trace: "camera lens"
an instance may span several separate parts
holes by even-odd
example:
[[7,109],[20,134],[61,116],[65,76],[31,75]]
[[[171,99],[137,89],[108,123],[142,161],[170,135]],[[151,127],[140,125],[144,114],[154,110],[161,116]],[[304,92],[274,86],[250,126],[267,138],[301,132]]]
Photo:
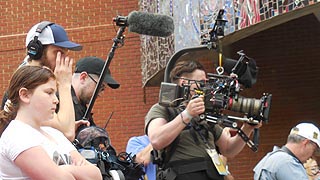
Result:
[[233,99],[232,100],[232,104],[230,108],[230,110],[238,112],[245,113],[249,116],[260,116],[260,112],[262,104],[262,103],[260,99],[250,98],[239,97],[237,100]]

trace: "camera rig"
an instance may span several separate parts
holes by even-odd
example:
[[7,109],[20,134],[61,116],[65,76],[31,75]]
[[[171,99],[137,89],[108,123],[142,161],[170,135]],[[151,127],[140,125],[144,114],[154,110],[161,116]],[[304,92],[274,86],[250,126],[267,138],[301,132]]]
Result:
[[[220,10],[214,27],[210,33],[211,36],[207,42],[200,46],[182,49],[174,54],[168,62],[164,74],[164,80],[161,84],[159,96],[159,104],[168,107],[177,107],[193,98],[201,95],[204,97],[205,107],[205,112],[200,115],[200,120],[204,120],[210,123],[220,124],[225,127],[229,127],[237,130],[237,132],[240,136],[253,151],[256,152],[258,148],[259,131],[255,128],[254,139],[254,143],[238,126],[238,122],[244,122],[253,125],[258,125],[261,121],[267,123],[269,119],[269,115],[271,104],[272,94],[267,93],[263,93],[261,99],[243,97],[240,94],[243,88],[251,88],[256,81],[258,70],[255,60],[249,57],[241,51],[236,53],[240,56],[238,60],[234,60],[229,58],[224,58],[224,64],[216,68],[217,74],[207,73],[207,81],[196,81],[197,87],[196,89],[190,89],[190,83],[195,80],[189,80],[190,82],[181,86],[170,82],[169,75],[174,66],[177,61],[200,56],[204,54],[208,57],[212,55],[212,51],[220,48],[218,42],[218,37],[223,35],[224,25],[227,20],[222,20],[222,16],[225,10]],[[226,115],[232,113],[242,114],[237,116]],[[220,52],[219,57],[220,62],[223,56],[222,56]],[[193,91],[195,95],[191,96],[191,91]]]
[[[83,157],[90,162],[94,164],[99,168],[103,178],[103,180],[135,180],[142,179],[145,173],[143,169],[143,165],[139,164],[134,161],[135,156],[131,155],[126,152],[121,152],[117,154],[115,148],[111,145],[110,141],[109,136],[106,130],[106,126],[102,128],[95,126],[89,126],[91,127],[86,127],[77,133],[76,138],[73,142],[74,145]],[[128,24],[124,23],[127,20],[122,18],[117,17],[113,19],[116,25],[119,26],[116,37],[113,39],[113,43],[103,67],[101,74],[98,80],[94,91],[87,108],[83,116],[82,120],[88,120],[89,114],[91,114],[92,109],[97,98],[104,79],[107,73],[108,68],[115,54],[116,49],[124,45],[125,35],[123,34]]]
[[142,178],[144,174],[143,165],[135,162],[134,159],[136,157],[126,152],[121,152],[117,154],[116,150],[111,144],[110,138],[106,130],[102,128],[94,126],[83,128],[77,135],[74,144],[75,146],[83,157],[93,164],[95,164],[100,170],[104,180],[113,180],[117,179],[122,180],[137,180]]
[[[247,82],[252,82],[251,80],[241,78],[238,74],[243,75],[247,74],[249,72],[246,68],[254,68],[249,66],[249,61],[253,61],[253,59],[249,58],[242,52],[239,60],[234,67],[230,75],[226,75],[207,73],[208,80],[204,81],[196,81],[197,88],[193,90],[190,89],[190,83],[195,80],[189,80],[189,83],[181,86],[173,83],[163,82],[161,85],[159,97],[159,104],[168,107],[176,107],[188,101],[192,98],[203,96],[205,105],[205,112],[200,115],[200,120],[205,120],[209,122],[222,125],[226,127],[230,127],[237,130],[238,133],[247,144],[253,151],[257,151],[257,145],[247,137],[247,136],[238,126],[238,122],[244,122],[255,125],[261,122],[268,122],[269,118],[269,114],[272,96],[272,94],[264,93],[260,99],[252,98],[247,98],[240,95],[242,83],[248,83],[244,86],[250,86],[253,85]],[[243,113],[243,117],[227,115],[223,112],[227,111],[225,110],[239,113]],[[195,92],[193,96],[191,96],[191,91]]]

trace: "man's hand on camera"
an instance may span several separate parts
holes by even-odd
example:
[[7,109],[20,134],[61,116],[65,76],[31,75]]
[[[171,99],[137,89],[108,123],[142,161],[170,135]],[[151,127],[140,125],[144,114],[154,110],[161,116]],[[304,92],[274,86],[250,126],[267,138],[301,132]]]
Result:
[[254,125],[246,123],[243,123],[243,125],[241,129],[245,132],[249,132],[253,131],[253,129],[262,127],[262,122],[261,120],[258,124]]
[[87,120],[79,120],[75,122],[75,129],[77,129],[82,125],[84,125],[88,127],[89,125],[90,127],[90,122]]
[[203,98],[205,98],[202,95],[200,96],[190,100],[186,108],[187,112],[193,117],[194,117],[203,113],[204,113],[205,109],[205,106]]

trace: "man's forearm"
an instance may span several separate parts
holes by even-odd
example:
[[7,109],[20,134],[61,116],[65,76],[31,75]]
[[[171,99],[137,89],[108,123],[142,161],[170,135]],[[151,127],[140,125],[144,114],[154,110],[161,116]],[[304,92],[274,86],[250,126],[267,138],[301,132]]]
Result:
[[71,141],[73,141],[75,137],[75,116],[73,103],[71,93],[71,84],[70,86],[64,85],[66,86],[59,86],[58,90],[59,92],[59,103],[60,105],[59,110],[57,114],[56,119],[57,122],[59,127],[58,129]]
[[[230,138],[230,142],[229,143],[230,145],[228,149],[228,155],[229,157],[233,157],[235,156],[242,151],[242,150],[246,144],[246,143],[241,137],[238,133],[236,136]],[[253,129],[250,129],[242,127],[241,129],[242,129],[245,134],[246,134],[249,138],[252,133]]]

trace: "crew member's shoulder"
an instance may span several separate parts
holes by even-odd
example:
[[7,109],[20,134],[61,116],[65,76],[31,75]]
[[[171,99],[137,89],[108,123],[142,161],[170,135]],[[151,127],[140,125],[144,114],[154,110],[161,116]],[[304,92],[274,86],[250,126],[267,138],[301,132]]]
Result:
[[156,103],[150,108],[153,109],[164,109],[166,108],[158,103]]

